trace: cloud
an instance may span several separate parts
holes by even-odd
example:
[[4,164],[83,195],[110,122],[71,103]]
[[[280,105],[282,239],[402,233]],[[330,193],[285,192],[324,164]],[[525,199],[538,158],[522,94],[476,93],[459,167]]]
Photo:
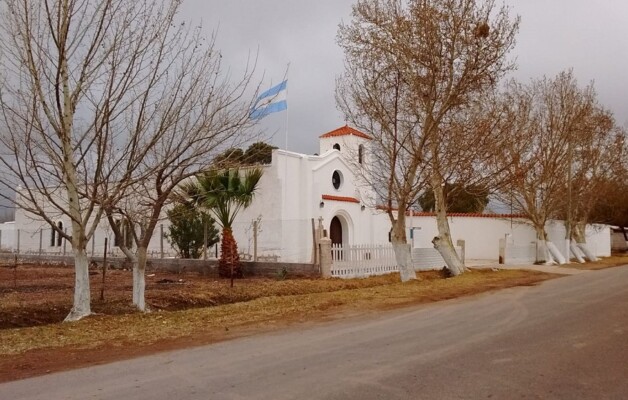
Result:
[[[342,20],[349,21],[352,1],[348,0],[321,1],[289,0],[222,0],[189,0],[184,3],[181,18],[202,21],[207,35],[218,28],[218,45],[224,56],[225,64],[230,65],[234,71],[240,71],[249,56],[259,51],[257,76],[267,87],[282,80],[286,67],[290,62],[288,105],[289,149],[307,153],[318,152],[318,135],[344,124],[343,116],[337,111],[334,98],[335,78],[343,71],[343,55],[336,42],[337,27]],[[517,58],[519,69],[511,75],[524,82],[544,75],[551,76],[571,67],[582,86],[594,81],[601,102],[615,113],[618,123],[628,122],[628,108],[625,104],[628,82],[624,71],[628,61],[628,25],[624,20],[628,12],[628,2],[601,0],[594,2],[582,0],[507,0],[514,14],[521,14],[522,22],[517,44],[512,56]],[[262,127],[270,134],[274,133],[273,143],[283,148],[285,140],[286,115],[274,115],[263,121]]]

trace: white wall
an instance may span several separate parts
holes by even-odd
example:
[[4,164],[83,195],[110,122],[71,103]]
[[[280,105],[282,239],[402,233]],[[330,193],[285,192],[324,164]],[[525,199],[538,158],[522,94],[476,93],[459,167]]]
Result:
[[[508,236],[509,243],[518,246],[526,246],[536,241],[536,234],[531,225],[527,223],[525,219],[513,218],[506,218],[468,217],[457,216],[448,218],[454,244],[460,239],[465,240],[467,260],[498,260],[499,254],[499,240]],[[432,247],[431,240],[438,234],[435,216],[416,216],[407,218],[408,233],[411,227],[414,227],[414,239],[408,239],[415,248]],[[610,228],[606,225],[588,225],[586,231],[587,242],[593,252],[599,256],[610,256]],[[564,254],[565,227],[562,221],[550,221],[546,227],[549,237]]]
[[585,233],[587,244],[596,255],[600,257],[607,257],[611,256],[611,230],[610,225],[594,224],[587,226]]
[[[272,164],[265,168],[258,192],[252,205],[238,215],[234,224],[234,234],[238,242],[240,251],[251,254],[252,242],[252,221],[258,219],[260,223],[261,231],[258,236],[258,256],[278,256],[280,261],[293,262],[310,262],[312,258],[313,241],[312,220],[316,228],[321,217],[323,221],[323,228],[329,232],[330,222],[337,215],[343,225],[344,241],[349,244],[387,243],[387,235],[390,228],[390,224],[387,217],[383,219],[385,227],[380,230],[380,212],[368,208],[362,209],[361,198],[368,194],[364,188],[358,187],[351,167],[338,151],[330,151],[320,156],[311,156],[279,150],[274,150]],[[332,174],[337,170],[343,174],[343,184],[337,189],[332,185]],[[339,199],[323,199],[324,195],[355,199],[361,202],[343,201]]]
[[[611,242],[610,225],[592,224],[586,226],[585,234],[587,245],[594,254],[599,257],[607,257],[611,255]],[[567,255],[565,238],[566,234],[566,229],[563,221],[555,220],[549,220],[546,226],[546,229],[549,240],[555,244],[563,256]]]
[[[32,254],[50,254],[59,255],[72,253],[72,245],[64,239],[58,247],[55,232],[55,244],[51,245],[52,228],[43,220],[27,212],[20,207],[16,207],[15,220],[15,246],[21,253]],[[108,241],[108,254],[123,256],[118,248],[114,246],[114,236],[106,219],[104,217],[99,223],[92,238],[88,243],[86,248],[88,255],[102,256],[104,252],[104,243],[106,237]],[[158,223],[148,248],[149,254],[158,256],[161,248],[160,240],[161,226],[163,224],[165,233],[169,224],[164,210],[162,220]],[[56,222],[62,222],[66,232],[71,233],[70,219],[66,216],[61,214],[47,201],[41,201],[41,207]],[[175,255],[169,244],[164,238],[164,250],[166,254]],[[59,201],[61,201],[61,192],[59,192]]]
[[14,251],[16,242],[15,227],[15,221],[0,223],[0,251]]
[[[497,260],[499,256],[499,240],[509,235],[508,239],[516,243],[525,244],[535,240],[535,233],[527,223],[522,219],[475,217],[449,217],[448,219],[454,244],[459,240],[465,240],[465,256],[467,260]],[[433,247],[431,241],[438,233],[436,218],[432,216],[416,216],[407,218],[408,230],[414,226],[414,239],[408,239],[415,248],[424,248]]]
[[[323,219],[323,226],[328,232],[332,218],[337,215],[343,224],[343,232],[347,232],[344,241],[350,245],[388,244],[391,224],[387,213],[369,207],[368,201],[362,201],[373,196],[373,190],[360,185],[342,152],[331,150],[320,156],[312,156],[274,149],[272,165],[265,166],[256,198],[249,208],[241,211],[234,224],[234,235],[242,252],[252,254],[253,237],[252,220],[259,220],[258,256],[276,256],[280,262],[311,262],[313,248],[312,219],[317,227],[319,218]],[[499,255],[499,240],[508,236],[509,242],[518,245],[527,245],[536,239],[534,231],[523,219],[490,217],[455,216],[449,218],[454,245],[460,239],[466,242],[466,260],[497,260]],[[63,252],[64,247],[50,246],[51,227],[40,220],[30,217],[19,207],[16,211],[15,238],[19,235],[20,251],[35,253],[41,248],[42,252],[51,254]],[[421,215],[406,218],[408,239],[414,248],[432,248],[432,238],[438,234],[435,217]],[[610,234],[608,226],[599,226],[587,229],[587,238],[593,251],[600,256],[610,255]],[[113,236],[105,220],[98,225],[93,241],[87,245],[88,254],[99,255],[103,254],[104,238],[107,237],[111,248]],[[163,212],[163,220],[157,226],[148,250],[154,256],[160,256],[162,239],[161,233],[167,233],[169,224]],[[564,236],[564,228],[560,222],[554,222],[548,226],[550,238],[558,243]],[[332,175],[335,170],[341,171],[344,178],[342,186],[337,189],[332,186]],[[347,147],[355,146],[361,139],[353,137],[345,137],[339,140]],[[174,255],[169,242],[163,238],[163,248],[166,255]],[[354,202],[340,199],[322,199],[323,194],[358,200]],[[332,146],[337,138],[321,141],[321,148]],[[55,220],[62,221],[65,227],[70,227],[68,217],[58,216]],[[66,254],[72,252],[69,242],[65,247]],[[112,248],[114,253],[119,253],[118,248]],[[49,206],[51,216],[55,211]]]

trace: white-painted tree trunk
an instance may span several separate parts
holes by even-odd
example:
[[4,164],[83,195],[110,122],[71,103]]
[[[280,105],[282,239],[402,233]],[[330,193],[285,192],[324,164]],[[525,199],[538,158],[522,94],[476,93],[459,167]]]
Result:
[[142,312],[146,311],[145,294],[145,270],[147,259],[147,248],[138,248],[137,253],[133,260],[133,304]]
[[579,263],[583,263],[585,262],[583,253],[579,248],[576,243],[575,240],[571,240],[570,243],[570,250]]
[[435,249],[439,252],[443,259],[445,263],[447,268],[451,273],[452,275],[457,276],[465,272],[465,268],[460,260],[450,239],[450,245],[443,244],[442,236],[438,236],[433,238],[432,242]]
[[564,256],[566,263],[570,263],[571,261],[571,240],[567,239],[565,239],[563,244],[564,252],[565,253],[562,253]]
[[598,260],[598,259],[588,247],[586,241],[586,234],[585,236],[586,225],[581,222],[575,225],[574,234],[574,238],[577,244],[577,246],[583,253],[587,260],[594,262]]
[[596,255],[590,250],[587,244],[588,243],[578,243],[578,246],[582,251],[587,259],[592,262],[598,261],[598,259]]
[[[74,107],[69,87],[70,78],[68,60],[64,55],[60,60],[58,80],[62,89],[63,105],[63,114],[61,118],[61,126],[60,143],[62,163],[63,181],[67,197],[67,211],[72,220],[72,249],[74,254],[75,272],[74,303],[70,313],[66,316],[65,321],[76,321],[91,314],[91,298],[89,274],[89,264],[86,249],[87,239],[85,235],[84,216],[81,209],[79,193],[79,180],[77,175],[74,144],[72,144]],[[63,20],[62,32],[68,30],[69,20]]]
[[395,255],[396,262],[400,272],[402,282],[405,282],[416,279],[416,273],[412,264],[411,257],[411,245],[406,243],[394,243],[393,248]]
[[549,241],[546,241],[546,245],[548,250],[555,261],[562,265],[562,264],[566,264],[566,260],[562,253],[560,252],[553,242]]
[[432,178],[432,189],[434,194],[437,225],[439,235],[432,240],[434,247],[441,255],[448,269],[453,276],[461,275],[466,269],[464,265],[455,250],[451,236],[449,225],[446,214],[446,210],[443,187],[438,176],[434,175]]
[[547,244],[546,240],[542,239],[537,239],[537,261],[546,265],[552,265],[556,264],[556,263],[549,250]]
[[73,306],[70,312],[66,317],[64,321],[75,321],[90,315],[91,311],[90,302],[91,298],[89,270],[89,264],[86,249],[74,249],[75,275],[75,281]]
[[403,211],[399,211],[396,219],[392,222],[393,224],[391,238],[396,261],[399,269],[401,281],[404,282],[417,279],[416,273],[411,262],[411,250],[410,246],[407,242],[405,223],[405,214]]

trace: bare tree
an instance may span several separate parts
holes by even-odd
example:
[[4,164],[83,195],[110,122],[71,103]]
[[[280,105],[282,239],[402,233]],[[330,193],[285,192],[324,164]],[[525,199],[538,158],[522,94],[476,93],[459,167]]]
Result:
[[[240,84],[228,85],[226,78],[220,75],[220,54],[201,37],[197,28],[189,28],[174,19],[182,1],[131,2],[124,0],[4,0],[0,27],[4,39],[0,45],[3,80],[0,95],[2,155],[3,174],[0,183],[10,188],[21,187],[14,201],[18,207],[44,220],[64,238],[72,243],[76,271],[74,305],[66,320],[75,320],[90,314],[90,291],[86,247],[104,213],[108,213],[131,192],[141,193],[137,185],[149,177],[161,174],[164,182],[172,180],[167,165],[184,165],[183,169],[199,167],[200,157],[192,157],[210,142],[215,146],[241,130],[248,105],[238,103],[250,78],[248,72]],[[63,216],[71,221],[71,231],[59,229],[55,220]],[[203,148],[208,153],[214,147]]]
[[[132,47],[126,40],[131,28],[120,24],[113,38],[108,32],[116,14],[130,19],[131,15],[118,14],[116,2],[39,1],[3,1],[1,26],[2,34],[2,71],[4,78],[0,100],[2,114],[3,174],[2,184],[14,188],[21,186],[15,198],[17,206],[43,219],[64,238],[71,241],[75,259],[75,290],[73,307],[66,320],[75,320],[90,314],[90,293],[86,245],[93,233],[100,218],[100,211],[94,202],[86,201],[83,196],[88,189],[94,199],[100,195],[96,172],[103,160],[102,141],[97,144],[93,131],[100,123],[103,110],[92,105],[94,92],[109,69],[107,62],[110,53],[119,47]],[[57,228],[54,218],[66,216],[71,222],[70,232]]]
[[568,151],[568,168],[565,195],[558,218],[564,219],[566,228],[566,254],[572,253],[580,262],[584,261],[582,255],[592,261],[596,261],[596,255],[587,247],[585,231],[586,225],[591,222],[592,212],[605,194],[605,183],[614,180],[621,175],[622,153],[624,149],[623,140],[625,133],[617,127],[611,112],[597,106],[588,117],[581,122],[578,130],[581,134],[572,136]]
[[[256,96],[245,96],[245,92],[250,88],[251,72],[246,72],[238,82],[231,82],[231,77],[221,72],[220,55],[215,51],[213,41],[206,45],[204,50],[198,50],[200,37],[191,40],[175,36],[169,46],[164,60],[154,60],[153,69],[164,69],[164,74],[141,90],[143,99],[132,114],[125,119],[133,122],[128,126],[129,137],[149,137],[155,144],[151,146],[140,146],[132,155],[138,161],[123,165],[119,173],[125,179],[109,182],[108,195],[103,205],[112,230],[118,239],[131,236],[131,245],[122,240],[118,240],[120,248],[133,265],[133,302],[140,310],[145,311],[145,273],[148,247],[161,220],[166,219],[163,210],[171,204],[174,192],[183,181],[204,171],[211,167],[217,154],[225,149],[244,144],[257,136],[253,126],[255,121],[248,117]],[[126,225],[132,229],[123,230]],[[143,118],[146,113],[151,118]]]
[[623,140],[619,142],[618,145],[623,141],[622,154],[618,160],[623,161],[615,165],[620,167],[613,171],[612,176],[599,182],[596,186],[598,193],[598,198],[592,209],[589,217],[591,222],[610,224],[618,226],[622,232],[627,243],[628,243],[628,204],[628,163],[627,159],[628,151],[628,141],[624,130]]
[[[337,100],[339,107],[353,124],[374,135],[374,152],[380,157],[374,174],[367,178],[381,188],[380,195],[387,203],[393,228],[392,237],[399,262],[409,258],[405,227],[405,212],[415,201],[425,184],[430,185],[435,197],[439,236],[433,241],[453,275],[461,274],[465,269],[454,248],[447,220],[443,187],[459,162],[466,164],[480,151],[461,153],[462,147],[452,145],[457,141],[469,143],[482,141],[488,131],[480,129],[452,129],[465,126],[457,115],[478,116],[476,107],[482,105],[480,98],[484,92],[492,90],[505,73],[514,67],[506,58],[514,45],[519,19],[510,19],[508,7],[495,7],[495,1],[455,0],[360,0],[353,8],[352,23],[340,25],[338,40],[345,53],[345,72],[337,83]],[[402,280],[410,279],[415,275],[401,264]]]
[[[509,108],[511,114],[512,128],[509,136],[510,140],[504,143],[500,157],[496,158],[498,167],[503,173],[505,185],[501,193],[501,198],[505,203],[512,202],[514,211],[525,215],[534,227],[541,245],[541,257],[543,261],[564,263],[566,261],[553,243],[549,242],[545,227],[548,220],[559,216],[565,203],[564,199],[568,199],[567,186],[571,169],[579,156],[581,165],[585,164],[584,145],[590,139],[601,114],[592,85],[580,89],[571,71],[559,73],[554,79],[545,78],[533,81],[528,85],[523,85],[513,81],[509,83],[504,99],[505,107]],[[577,148],[584,150],[579,155],[572,150]]]

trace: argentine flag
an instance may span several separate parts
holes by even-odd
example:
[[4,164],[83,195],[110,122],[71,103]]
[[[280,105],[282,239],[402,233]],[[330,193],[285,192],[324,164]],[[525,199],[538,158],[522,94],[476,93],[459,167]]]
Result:
[[260,119],[272,113],[282,111],[287,109],[286,88],[287,90],[287,80],[284,80],[283,82],[267,90],[259,95],[253,108],[250,113],[250,119]]

